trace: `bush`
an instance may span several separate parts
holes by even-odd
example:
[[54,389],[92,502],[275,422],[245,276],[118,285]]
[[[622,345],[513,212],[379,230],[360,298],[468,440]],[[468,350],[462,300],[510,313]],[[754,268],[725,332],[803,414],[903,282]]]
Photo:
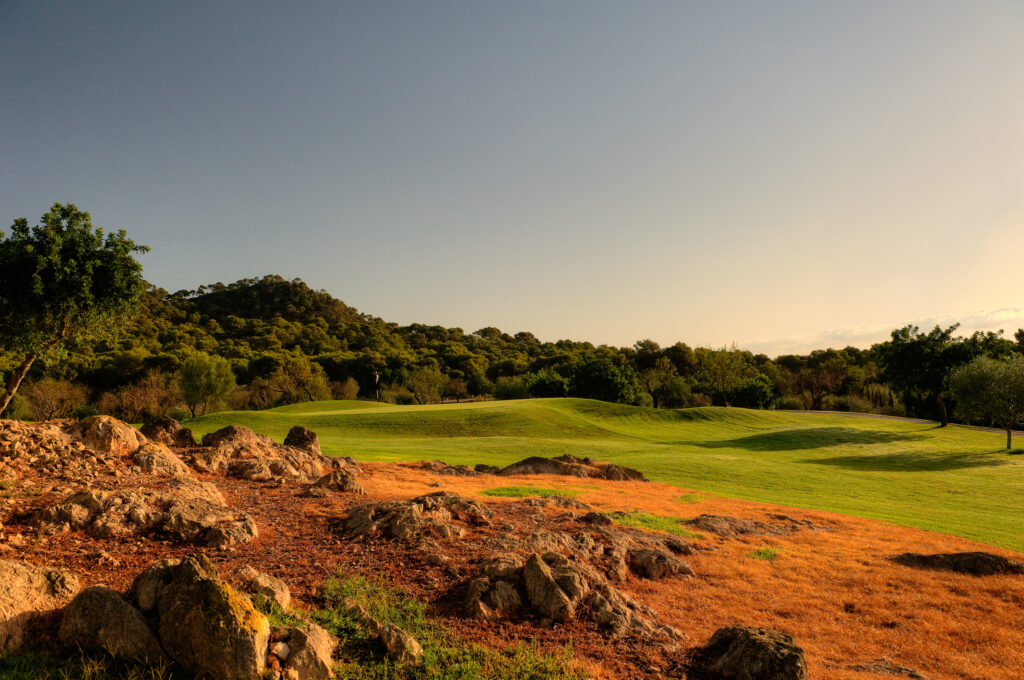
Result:
[[5,410],[0,414],[3,418],[15,420],[26,420],[30,419],[32,415],[29,400],[23,395],[19,393],[15,393],[8,404]]
[[332,398],[342,400],[354,400],[358,397],[359,389],[359,384],[354,378],[350,377],[343,381],[335,381],[330,384]]
[[495,398],[500,400],[521,399],[526,399],[530,397],[530,385],[526,376],[504,376],[497,378],[494,391]]
[[805,403],[803,397],[792,395],[788,395],[779,398],[776,403],[776,408],[783,410],[805,410]]
[[57,418],[67,418],[78,408],[86,403],[88,397],[85,387],[67,381],[50,378],[43,378],[23,387],[22,392],[28,401],[30,411],[33,417],[38,420],[49,420]]
[[567,390],[567,383],[566,379],[551,369],[541,369],[534,377],[529,387],[529,392],[531,396],[539,398],[553,398],[566,396]]

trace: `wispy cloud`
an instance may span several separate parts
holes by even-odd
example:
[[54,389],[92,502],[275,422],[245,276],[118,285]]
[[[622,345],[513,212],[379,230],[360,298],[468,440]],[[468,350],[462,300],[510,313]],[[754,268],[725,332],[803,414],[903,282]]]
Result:
[[892,330],[911,323],[926,331],[936,325],[945,326],[960,322],[959,334],[968,334],[978,331],[993,331],[1004,330],[1009,338],[1019,328],[1024,328],[1024,307],[1009,307],[994,310],[974,312],[956,316],[928,317],[887,325],[853,327],[827,330],[811,335],[786,337],[769,340],[741,343],[742,347],[756,353],[763,353],[771,356],[793,353],[805,353],[815,349],[840,348],[848,346],[865,347],[888,338]]

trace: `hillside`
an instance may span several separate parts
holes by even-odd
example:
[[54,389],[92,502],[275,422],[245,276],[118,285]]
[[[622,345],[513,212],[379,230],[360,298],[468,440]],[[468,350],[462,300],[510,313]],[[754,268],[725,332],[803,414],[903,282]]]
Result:
[[1024,458],[1002,451],[1002,435],[954,427],[940,428],[931,424],[833,414],[795,413],[712,407],[680,410],[652,409],[576,399],[542,399],[407,407],[377,405],[371,402],[321,402],[259,412],[227,412],[201,417],[188,424],[200,435],[230,423],[240,423],[281,440],[292,425],[302,424],[318,432],[325,453],[379,461],[439,459],[452,464],[507,464],[528,454],[588,456],[639,468],[656,480],[723,496],[846,513],[961,536],[1022,551],[1024,544]]

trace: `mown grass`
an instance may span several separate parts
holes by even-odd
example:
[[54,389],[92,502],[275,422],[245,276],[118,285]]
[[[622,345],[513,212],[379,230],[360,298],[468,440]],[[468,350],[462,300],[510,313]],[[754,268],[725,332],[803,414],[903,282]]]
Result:
[[[338,680],[532,680],[582,680],[589,676],[571,667],[572,649],[567,647],[557,654],[539,652],[534,646],[522,643],[507,650],[495,650],[463,640],[429,617],[424,604],[402,593],[383,580],[373,580],[360,576],[339,576],[326,582],[322,592],[322,608],[305,612],[308,617],[340,639],[335,656],[340,660],[335,669]],[[423,648],[423,657],[418,665],[397,665],[389,661],[382,647],[371,632],[346,613],[347,603],[361,604],[378,622],[395,624],[413,635]],[[295,613],[285,613],[265,600],[259,604],[270,617],[273,625],[295,625],[298,619]]]
[[568,453],[639,468],[654,480],[724,496],[846,513],[957,535],[1024,551],[1024,457],[1004,453],[1005,435],[957,427],[837,414],[762,411],[713,407],[679,410],[654,409],[575,399],[532,400],[422,406],[377,406],[369,402],[320,402],[260,412],[225,412],[202,417],[188,423],[199,435],[232,423],[247,425],[280,441],[295,423],[317,431],[325,453],[380,461],[439,459],[451,464],[505,465],[530,455],[554,456]]
[[517,498],[526,497],[551,497],[555,496],[570,497],[575,497],[581,494],[582,490],[566,489],[558,489],[546,487],[528,486],[505,486],[488,489],[477,492],[481,495],[495,497],[513,497]]
[[672,534],[687,538],[698,539],[703,538],[702,534],[687,530],[683,525],[687,518],[661,516],[635,511],[633,512],[617,512],[610,515],[615,524]]

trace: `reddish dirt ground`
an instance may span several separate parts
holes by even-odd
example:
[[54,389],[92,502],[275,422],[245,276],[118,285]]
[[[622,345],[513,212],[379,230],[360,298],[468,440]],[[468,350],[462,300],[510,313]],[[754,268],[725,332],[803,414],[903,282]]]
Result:
[[[620,678],[683,674],[678,661],[635,642],[608,643],[586,622],[550,629],[523,622],[482,623],[457,617],[453,592],[476,571],[472,563],[477,532],[444,544],[453,558],[445,567],[429,565],[407,545],[382,540],[359,543],[345,540],[331,526],[352,505],[388,498],[408,498],[443,489],[484,500],[511,522],[536,522],[541,511],[554,523],[566,512],[562,508],[527,509],[520,500],[476,497],[479,491],[500,486],[531,484],[579,491],[578,499],[602,511],[635,510],[666,516],[694,516],[705,513],[764,520],[773,512],[812,522],[829,530],[728,538],[708,534],[692,542],[700,549],[686,558],[697,576],[651,582],[634,577],[619,587],[659,613],[662,621],[686,633],[689,648],[702,646],[717,628],[732,624],[772,627],[790,633],[805,651],[811,678],[860,680],[893,676],[848,668],[883,658],[936,680],[946,678],[991,680],[1024,678],[1024,576],[970,576],[914,569],[893,563],[889,557],[907,551],[927,553],[983,550],[1022,560],[1023,555],[958,538],[841,515],[701,495],[698,503],[679,503],[683,489],[658,483],[597,481],[560,477],[446,477],[407,464],[360,464],[368,495],[334,494],[319,499],[298,497],[304,485],[290,482],[280,486],[210,476],[231,504],[255,518],[261,534],[253,543],[210,553],[225,574],[246,563],[286,580],[300,606],[315,605],[318,588],[335,572],[388,575],[399,588],[430,602],[443,621],[467,639],[499,646],[530,639],[552,648],[572,643],[577,660],[599,677]],[[39,493],[48,480],[25,478],[4,492],[0,512],[5,526],[0,557],[68,568],[79,575],[83,586],[99,583],[126,589],[135,575],[157,559],[196,551],[195,547],[150,538],[96,539],[75,531],[43,536],[27,520],[33,510],[58,501],[56,490]],[[749,553],[765,546],[781,550],[775,562],[753,559]]]

